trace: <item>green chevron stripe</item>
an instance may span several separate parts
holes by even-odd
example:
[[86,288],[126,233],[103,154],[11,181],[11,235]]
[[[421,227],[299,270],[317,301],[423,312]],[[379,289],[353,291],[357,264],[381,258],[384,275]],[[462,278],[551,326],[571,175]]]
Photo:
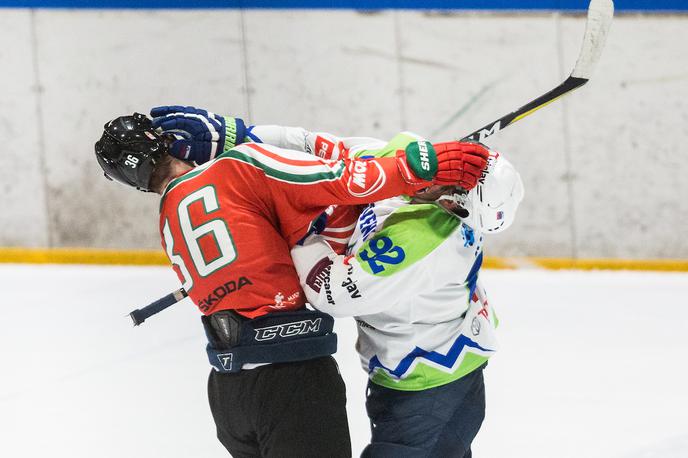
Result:
[[411,373],[407,376],[400,380],[393,378],[383,369],[378,369],[371,379],[376,384],[392,389],[407,391],[420,391],[447,384],[467,375],[485,363],[489,358],[470,352],[466,352],[458,368],[453,372],[445,372],[427,365],[423,362],[419,362]]

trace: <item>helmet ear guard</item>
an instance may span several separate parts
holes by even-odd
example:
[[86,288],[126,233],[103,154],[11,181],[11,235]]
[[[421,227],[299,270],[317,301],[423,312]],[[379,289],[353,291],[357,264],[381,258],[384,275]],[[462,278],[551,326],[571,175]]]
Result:
[[132,115],[119,117],[105,124],[103,134],[95,145],[95,152],[97,160],[108,179],[116,181],[143,191],[150,192],[150,180],[157,163],[168,152],[168,146],[165,138],[156,132],[150,119],[144,115],[137,112]]
[[490,151],[490,157],[486,168],[476,187],[469,191],[461,206],[467,211],[468,215],[460,219],[470,227],[484,233],[495,233],[500,232],[510,227],[514,220],[517,209],[524,196],[524,187],[520,176],[512,164],[500,153]]
[[487,167],[483,171],[476,187],[467,192],[459,188],[445,189],[443,194],[424,201],[433,202],[471,228],[484,233],[495,233],[505,230],[513,223],[518,206],[524,195],[523,185],[520,176],[511,163],[501,154],[491,151]]

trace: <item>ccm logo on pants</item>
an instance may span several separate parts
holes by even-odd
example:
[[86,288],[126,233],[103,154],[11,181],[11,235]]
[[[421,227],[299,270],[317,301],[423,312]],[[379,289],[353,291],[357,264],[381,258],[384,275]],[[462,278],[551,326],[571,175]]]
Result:
[[318,318],[314,320],[305,320],[297,322],[287,323],[261,328],[255,329],[256,332],[255,341],[264,341],[271,340],[278,336],[283,337],[289,337],[319,331],[322,319]]

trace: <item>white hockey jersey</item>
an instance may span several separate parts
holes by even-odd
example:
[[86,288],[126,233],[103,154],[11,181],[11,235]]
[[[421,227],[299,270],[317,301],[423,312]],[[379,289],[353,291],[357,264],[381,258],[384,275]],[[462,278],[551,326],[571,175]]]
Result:
[[485,363],[498,347],[494,331],[498,322],[478,279],[482,258],[482,236],[433,204],[413,205],[400,197],[371,205],[360,215],[348,255],[337,255],[321,235],[311,236],[304,245],[292,248],[292,256],[308,301],[315,307],[336,317],[355,316],[359,334],[357,345],[363,367],[375,383],[398,390],[421,390],[448,383],[463,376]]
[[[322,234],[310,236],[303,244],[292,249],[292,257],[308,301],[316,308],[337,317],[355,316],[359,335],[357,346],[363,368],[374,383],[398,390],[422,390],[449,383],[480,367],[497,349],[495,330],[499,322],[478,279],[482,258],[483,235],[434,204],[411,204],[408,198],[399,197],[370,205],[361,212],[354,224],[348,225],[345,218],[338,221],[340,227],[329,225]],[[385,156],[420,138],[407,133],[397,135],[389,144],[370,138],[339,138],[326,134],[312,134],[302,129],[260,126],[255,128],[262,141],[314,153],[322,157],[335,159],[344,154]],[[334,242],[348,242],[346,253],[340,254]],[[514,218],[513,212],[504,218]]]

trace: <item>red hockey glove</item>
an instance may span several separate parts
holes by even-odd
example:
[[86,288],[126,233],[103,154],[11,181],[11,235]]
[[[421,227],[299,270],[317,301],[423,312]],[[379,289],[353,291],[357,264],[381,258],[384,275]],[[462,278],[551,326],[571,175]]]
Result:
[[433,184],[443,186],[459,186],[468,191],[476,186],[483,170],[486,166],[489,152],[483,145],[471,142],[460,142],[456,141],[434,144],[424,141],[410,143],[404,151],[397,151],[397,165],[405,180],[412,185],[424,187]]
[[453,141],[448,142],[433,144],[437,157],[438,165],[437,172],[433,179],[433,184],[459,186],[466,190],[470,190],[476,186],[483,170],[485,169],[489,156],[489,152],[482,144]]

